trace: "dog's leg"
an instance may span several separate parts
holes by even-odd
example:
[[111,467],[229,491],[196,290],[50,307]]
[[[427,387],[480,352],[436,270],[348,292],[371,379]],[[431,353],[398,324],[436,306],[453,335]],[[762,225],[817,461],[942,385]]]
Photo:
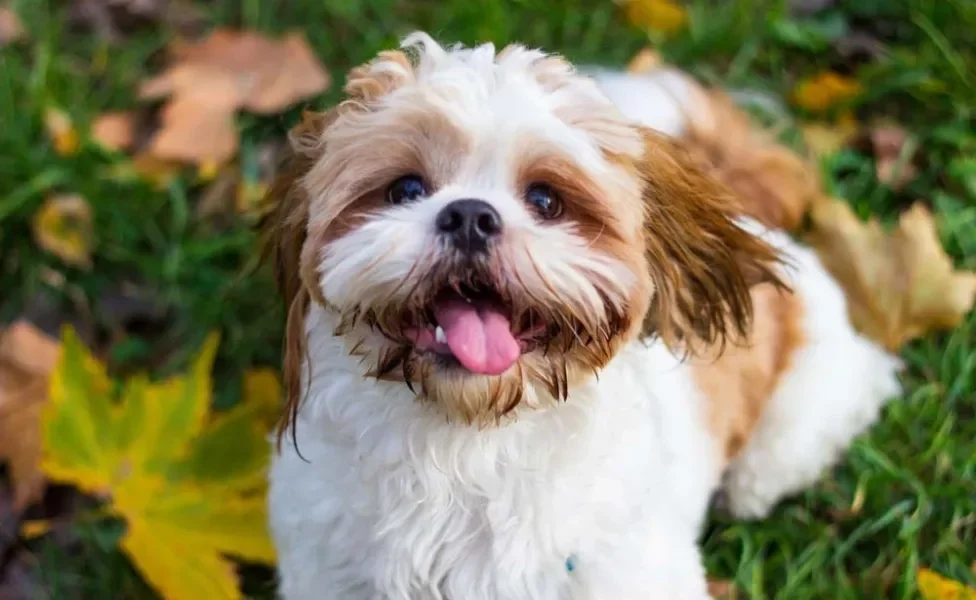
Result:
[[756,430],[744,449],[733,461],[727,470],[721,500],[733,515],[742,518],[758,518],[766,516],[781,498],[799,491],[813,483],[842,456],[854,437],[866,430],[877,418],[886,400],[901,393],[896,375],[901,366],[899,360],[854,331],[847,317],[845,299],[840,289],[809,250],[799,249],[795,257],[799,267],[793,285],[804,306],[804,344],[798,351],[760,420]]

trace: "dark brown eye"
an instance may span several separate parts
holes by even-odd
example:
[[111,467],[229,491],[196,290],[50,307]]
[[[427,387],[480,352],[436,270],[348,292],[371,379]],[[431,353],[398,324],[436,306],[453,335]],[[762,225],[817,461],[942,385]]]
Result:
[[556,218],[562,214],[563,208],[561,200],[556,192],[549,185],[538,183],[529,186],[525,194],[526,200],[539,214],[544,219],[548,220]]
[[388,203],[397,204],[401,204],[419,199],[428,195],[427,189],[422,178],[416,175],[408,175],[399,178],[392,183],[388,189],[387,194]]

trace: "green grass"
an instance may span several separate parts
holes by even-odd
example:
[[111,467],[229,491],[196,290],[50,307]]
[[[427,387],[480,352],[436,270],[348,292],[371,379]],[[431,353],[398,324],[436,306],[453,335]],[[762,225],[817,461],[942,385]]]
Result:
[[[0,323],[36,307],[41,296],[62,316],[91,311],[100,331],[112,328],[112,314],[99,314],[97,301],[120,281],[131,281],[147,291],[164,315],[112,347],[108,357],[116,374],[147,367],[160,374],[181,368],[209,329],[220,329],[225,337],[217,365],[219,406],[235,401],[244,367],[278,363],[282,316],[265,271],[241,275],[253,256],[255,237],[244,221],[221,227],[192,217],[201,187],[188,175],[163,188],[108,178],[113,159],[90,145],[70,159],[56,155],[43,132],[43,108],[50,103],[63,107],[82,125],[102,110],[133,106],[133,89],[168,38],[167,31],[149,27],[109,51],[94,36],[67,31],[63,4],[47,0],[13,0],[32,35],[30,43],[0,50]],[[743,524],[715,516],[703,542],[710,575],[734,580],[748,598],[915,598],[914,569],[923,565],[975,585],[970,565],[976,558],[976,322],[972,315],[957,331],[929,336],[904,348],[906,395],[887,409],[883,421],[855,444],[844,463],[814,489],[788,502],[762,523]],[[881,214],[887,221],[918,198],[936,208],[945,245],[959,266],[976,269],[976,45],[976,4],[968,0],[844,0],[815,19],[791,20],[780,1],[693,2],[689,30],[661,45],[666,58],[708,81],[785,96],[799,78],[827,68],[854,71],[868,90],[856,110],[861,121],[890,117],[913,131],[925,157],[923,172],[908,188],[896,193],[876,183],[871,158],[855,151],[842,152],[823,166],[829,187],[863,214]],[[395,0],[217,0],[202,3],[210,22],[273,31],[302,28],[338,82],[315,106],[335,102],[344,72],[418,27],[448,41],[519,41],[559,51],[578,62],[621,65],[649,39],[626,23],[610,0],[537,1]],[[74,526],[70,550],[48,543],[36,548],[41,580],[55,598],[143,598],[152,595],[115,547],[118,525]],[[47,194],[81,192],[95,208],[95,266],[90,272],[67,268],[32,243],[30,219]],[[831,39],[862,24],[889,32],[889,55],[857,65],[839,58]],[[261,141],[279,138],[298,115],[298,108],[273,118],[241,117],[242,156],[253,156]],[[249,595],[272,596],[269,572],[251,568],[244,577]],[[64,273],[66,286],[58,291],[44,282],[50,269]]]

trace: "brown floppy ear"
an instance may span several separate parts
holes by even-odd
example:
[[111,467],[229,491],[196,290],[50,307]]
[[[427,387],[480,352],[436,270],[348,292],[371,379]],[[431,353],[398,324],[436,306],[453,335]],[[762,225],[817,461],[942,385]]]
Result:
[[727,339],[748,335],[752,316],[751,286],[764,282],[784,286],[776,273],[776,264],[782,261],[774,248],[738,226],[734,221],[741,215],[740,204],[729,189],[701,169],[677,140],[646,129],[644,156],[638,166],[644,184],[645,245],[648,264],[655,289],[643,329],[644,335],[659,335],[671,347],[681,344],[684,351],[695,352],[701,345],[724,344]]
[[265,212],[258,226],[261,232],[264,260],[271,262],[278,289],[284,300],[287,313],[284,341],[282,370],[286,398],[285,415],[278,425],[277,438],[279,446],[284,432],[290,428],[293,432],[302,395],[301,384],[301,367],[307,359],[304,323],[310,301],[319,295],[315,289],[310,289],[302,275],[301,255],[307,235],[309,212],[309,196],[300,182],[322,153],[322,134],[336,117],[335,111],[321,113],[305,111],[301,122],[289,132],[290,150],[265,200]]

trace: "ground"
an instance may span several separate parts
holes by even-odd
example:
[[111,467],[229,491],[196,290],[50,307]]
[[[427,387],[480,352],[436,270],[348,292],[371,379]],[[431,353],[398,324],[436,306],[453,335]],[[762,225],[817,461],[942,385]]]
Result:
[[[120,280],[150,291],[152,309],[134,308],[125,342],[112,346],[111,360],[116,373],[148,367],[160,374],[183,366],[211,327],[225,333],[217,368],[219,405],[236,396],[241,369],[257,364],[277,365],[282,321],[267,272],[241,269],[254,259],[254,236],[244,218],[217,225],[192,218],[200,187],[183,177],[163,188],[106,177],[109,160],[93,147],[67,158],[55,153],[44,132],[43,107],[55,102],[81,124],[105,109],[131,107],[135,85],[155,63],[167,34],[150,25],[109,49],[98,36],[66,28],[67,1],[14,0],[33,42],[0,53],[0,215],[3,252],[0,273],[0,323],[26,311],[58,310],[72,301],[49,294],[49,271],[58,270],[90,300],[112,292]],[[770,518],[753,525],[714,516],[703,541],[709,575],[734,581],[745,598],[915,598],[914,570],[923,565],[973,585],[976,556],[976,317],[971,316],[951,333],[929,335],[904,347],[906,394],[887,408],[882,422],[854,444],[846,460],[814,489],[782,505]],[[879,214],[889,221],[914,200],[922,200],[938,214],[943,242],[958,266],[976,267],[976,158],[976,114],[975,4],[968,0],[853,0],[792,3],[834,5],[810,19],[789,18],[783,2],[702,0],[690,3],[690,29],[660,44],[664,57],[706,80],[786,98],[799,79],[826,69],[855,74],[866,86],[855,113],[860,120],[885,117],[911,130],[923,151],[920,176],[897,193],[877,182],[870,154],[853,149],[838,154],[824,164],[825,181],[834,194],[850,201],[860,215]],[[275,32],[301,27],[337,82],[313,107],[335,102],[344,72],[418,27],[444,40],[505,42],[516,40],[561,52],[576,62],[621,65],[650,41],[647,34],[627,23],[619,7],[608,0],[537,1],[470,0],[216,0],[200,3],[209,22]],[[82,543],[69,552],[52,543],[38,547],[41,578],[57,598],[153,597],[115,546],[117,527],[79,525],[74,533]],[[37,249],[31,238],[31,217],[48,194],[59,191],[81,192],[95,208],[95,269],[65,269],[56,258]],[[265,139],[279,138],[298,116],[298,108],[273,118],[241,117],[242,155],[254,154]],[[882,58],[847,54],[843,42],[855,30],[882,40],[890,52]],[[244,574],[246,592],[255,597],[272,597],[271,573],[251,567]],[[118,315],[103,314],[95,320],[109,322]],[[793,116],[779,116],[781,122],[794,125]]]

